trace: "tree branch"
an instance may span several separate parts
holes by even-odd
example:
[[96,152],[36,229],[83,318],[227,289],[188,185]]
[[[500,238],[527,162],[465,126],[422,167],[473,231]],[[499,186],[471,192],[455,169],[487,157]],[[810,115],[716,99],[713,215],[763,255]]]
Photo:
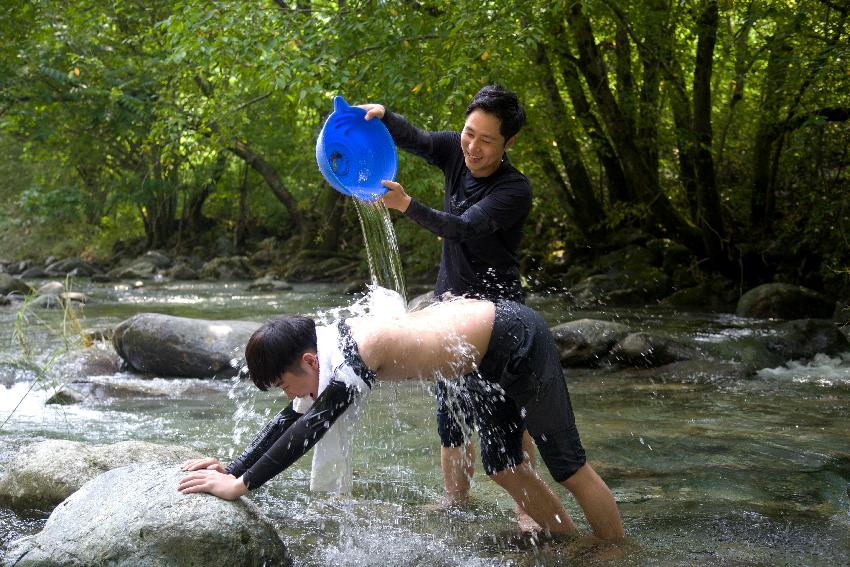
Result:
[[615,15],[622,24],[625,30],[637,47],[639,51],[649,56],[651,60],[659,64],[669,79],[676,89],[683,96],[687,96],[683,80],[680,76],[676,75],[669,65],[667,60],[661,57],[652,49],[642,42],[635,32],[623,11],[609,0],[604,0],[605,4]]
[[406,41],[416,41],[426,39],[435,39],[441,36],[437,34],[421,34],[423,35],[408,37],[403,37],[388,43],[370,46],[354,51],[349,54],[349,59],[363,54],[369,52],[384,49],[396,44]]
[[794,130],[802,126],[808,121],[813,118],[819,117],[824,119],[828,122],[844,122],[850,120],[850,108],[846,107],[825,107],[791,117],[782,124],[779,130],[786,132]]

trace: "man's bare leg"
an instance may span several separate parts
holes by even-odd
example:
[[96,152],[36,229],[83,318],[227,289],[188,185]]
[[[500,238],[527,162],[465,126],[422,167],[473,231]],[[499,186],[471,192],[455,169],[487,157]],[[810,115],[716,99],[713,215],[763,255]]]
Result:
[[625,538],[623,526],[615,500],[610,490],[604,481],[589,464],[585,464],[574,474],[561,483],[573,494],[583,511],[596,537],[608,541],[619,541]]
[[473,444],[467,442],[461,447],[441,447],[440,458],[444,481],[446,500],[446,504],[450,506],[467,504],[469,500],[470,479],[474,473],[474,465],[475,453]]
[[[516,519],[520,529],[524,532],[538,531],[542,528],[537,524],[521,505],[517,501],[515,509]],[[523,432],[522,444],[524,459],[532,468],[536,468],[536,446],[528,431]]]
[[571,518],[558,497],[551,489],[538,475],[527,461],[518,466],[489,476],[510,494],[518,505],[540,526],[553,534],[577,534],[577,529]]

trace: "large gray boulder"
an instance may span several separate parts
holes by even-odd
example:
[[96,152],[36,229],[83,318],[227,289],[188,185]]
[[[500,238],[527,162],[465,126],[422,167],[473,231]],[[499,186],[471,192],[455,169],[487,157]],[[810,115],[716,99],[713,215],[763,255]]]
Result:
[[788,320],[810,318],[827,319],[832,317],[835,309],[835,304],[814,290],[797,285],[782,283],[772,283],[759,286],[748,291],[739,299],[735,314],[744,317],[784,319]]
[[0,502],[12,509],[24,510],[28,509],[49,510],[67,498],[90,480],[106,471],[135,463],[164,462],[178,462],[199,456],[195,450],[179,446],[169,446],[139,441],[128,441],[107,445],[95,445],[65,440],[48,440],[24,447],[7,465],[4,474],[0,481]]
[[186,318],[150,313],[135,315],[118,325],[114,331],[113,342],[116,351],[133,370],[167,377],[223,377],[235,375],[236,371],[230,360],[241,357],[246,343],[251,334],[259,327],[258,323],[242,321],[220,321]]
[[628,327],[618,323],[600,320],[588,319],[581,319],[561,324],[551,329],[559,351],[562,364],[566,366],[575,366],[589,364],[599,361],[619,341],[627,336],[630,332]]
[[242,566],[291,565],[292,561],[280,535],[270,521],[245,498],[230,502],[205,494],[183,494],[177,491],[177,484],[184,475],[175,463],[170,465],[137,464],[109,471],[91,480],[54,510],[40,533],[13,542],[6,558],[7,566],[70,567],[100,565],[143,567],[170,567],[212,565],[238,565]]

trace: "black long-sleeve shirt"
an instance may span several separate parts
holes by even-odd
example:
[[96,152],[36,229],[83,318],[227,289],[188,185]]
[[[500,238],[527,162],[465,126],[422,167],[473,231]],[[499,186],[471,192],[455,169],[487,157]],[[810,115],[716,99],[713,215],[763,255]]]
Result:
[[405,215],[442,238],[442,253],[439,272],[434,292],[436,296],[448,291],[458,295],[466,295],[494,300],[501,298],[522,301],[517,252],[522,235],[523,224],[531,208],[532,192],[529,180],[510,164],[506,154],[498,171],[487,177],[475,178],[465,165],[458,132],[442,131],[424,131],[414,127],[399,115],[386,111],[383,120],[397,146],[424,159],[442,170],[445,178],[444,212],[432,209],[412,199]]

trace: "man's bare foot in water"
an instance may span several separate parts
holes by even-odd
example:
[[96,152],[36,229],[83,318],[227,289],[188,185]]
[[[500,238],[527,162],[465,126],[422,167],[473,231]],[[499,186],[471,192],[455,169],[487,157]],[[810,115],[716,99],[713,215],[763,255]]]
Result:
[[542,531],[542,529],[539,524],[532,519],[521,506],[516,506],[515,512],[516,514],[516,521],[519,528],[522,533],[538,533]]
[[438,501],[433,503],[423,505],[422,510],[426,513],[448,512],[454,510],[462,510],[470,508],[472,504],[472,500],[468,497],[458,498],[452,498],[444,496]]

